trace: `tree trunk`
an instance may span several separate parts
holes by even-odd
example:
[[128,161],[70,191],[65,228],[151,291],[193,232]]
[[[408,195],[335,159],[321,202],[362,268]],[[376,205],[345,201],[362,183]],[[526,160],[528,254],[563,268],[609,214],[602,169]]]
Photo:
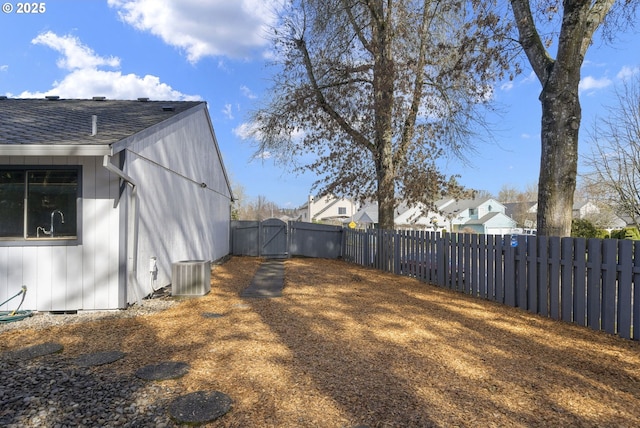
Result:
[[373,85],[374,91],[375,119],[374,129],[375,133],[375,160],[377,179],[378,220],[379,228],[390,230],[394,229],[395,192],[395,166],[393,162],[393,114],[395,79],[395,71],[393,57],[393,36],[391,19],[393,15],[391,2],[385,7],[381,0],[375,0],[371,6],[376,12],[377,17],[373,29],[375,42],[374,47]]
[[378,206],[378,226],[380,229],[393,230],[395,226],[394,222],[395,196],[394,192],[395,186],[394,172],[392,162],[392,154],[389,149],[389,155],[381,161],[382,165],[378,170],[377,174],[378,182],[377,196]]
[[580,79],[571,78],[565,73],[560,72],[556,77],[548,80],[540,96],[542,107],[541,140],[542,145],[538,195],[537,229],[539,235],[552,236],[570,236],[572,219],[573,197],[576,185],[578,154],[578,135],[581,119],[581,109],[579,100],[577,83]]

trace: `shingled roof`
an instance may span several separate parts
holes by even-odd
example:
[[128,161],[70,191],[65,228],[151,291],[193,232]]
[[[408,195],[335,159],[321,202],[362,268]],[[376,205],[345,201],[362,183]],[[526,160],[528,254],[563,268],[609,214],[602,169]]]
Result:
[[[148,101],[144,99],[135,101],[94,99],[90,100],[64,99],[22,99],[0,98],[0,145],[110,145],[203,103],[202,101]],[[93,115],[97,117],[97,133],[93,135]]]

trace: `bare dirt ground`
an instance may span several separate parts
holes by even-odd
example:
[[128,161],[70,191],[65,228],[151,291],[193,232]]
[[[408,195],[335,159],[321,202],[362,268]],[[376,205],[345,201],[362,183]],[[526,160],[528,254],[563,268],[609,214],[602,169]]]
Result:
[[640,422],[640,344],[437,288],[413,280],[337,261],[313,259],[287,259],[284,297],[271,299],[241,299],[238,294],[249,283],[261,260],[253,258],[234,258],[213,270],[212,291],[207,296],[186,300],[161,312],[133,317],[99,320],[34,330],[14,329],[0,334],[0,352],[52,340],[64,345],[64,353],[74,356],[96,351],[122,350],[127,357],[111,365],[118,372],[131,375],[142,366],[168,360],[189,362],[191,369],[185,377],[165,382],[185,393],[201,390],[220,390],[233,398],[233,411],[208,426],[215,427],[353,427],[359,424],[375,427],[533,426],[632,427]]

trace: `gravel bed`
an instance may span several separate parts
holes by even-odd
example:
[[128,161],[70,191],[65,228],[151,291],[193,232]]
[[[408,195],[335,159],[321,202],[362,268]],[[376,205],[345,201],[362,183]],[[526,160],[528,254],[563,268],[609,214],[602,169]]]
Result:
[[34,312],[32,316],[14,322],[0,323],[0,333],[7,331],[19,329],[40,329],[53,326],[71,325],[72,324],[105,319],[127,318],[151,314],[167,309],[178,303],[176,299],[168,297],[167,291],[159,295],[160,297],[143,300],[141,305],[135,304],[126,309],[120,310],[88,311],[81,311],[77,313],[66,313]]
[[[75,359],[65,357],[61,354],[52,354],[32,359],[13,359],[8,353],[0,357],[0,426],[9,428],[38,427],[94,427],[98,426],[121,427],[174,427],[178,425],[173,422],[167,410],[171,400],[178,396],[179,392],[156,382],[148,382],[139,378],[115,373],[109,369],[109,365],[98,366],[84,366]],[[134,305],[125,310],[81,312],[77,314],[63,314],[37,313],[20,321],[0,324],[0,332],[19,329],[32,329],[37,330],[52,326],[67,325],[98,320],[134,317],[158,312],[177,304],[176,300],[163,297],[143,301],[141,305]]]
[[87,427],[105,426],[122,427],[172,427],[177,426],[171,419],[167,410],[170,401],[176,396],[176,392],[158,383],[151,383],[129,376],[116,375],[107,370],[78,366],[56,354],[30,360],[0,360],[0,370],[3,374],[0,384],[0,427],[68,427],[72,426]]

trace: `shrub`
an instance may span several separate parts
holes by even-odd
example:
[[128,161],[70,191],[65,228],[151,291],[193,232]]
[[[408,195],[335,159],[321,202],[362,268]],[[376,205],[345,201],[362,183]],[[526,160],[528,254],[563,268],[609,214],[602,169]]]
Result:
[[572,222],[571,235],[572,237],[593,238],[599,237],[598,230],[593,223],[586,219],[573,219]]
[[621,239],[640,240],[640,232],[637,227],[627,227],[620,230],[612,231],[611,238],[617,239]]

